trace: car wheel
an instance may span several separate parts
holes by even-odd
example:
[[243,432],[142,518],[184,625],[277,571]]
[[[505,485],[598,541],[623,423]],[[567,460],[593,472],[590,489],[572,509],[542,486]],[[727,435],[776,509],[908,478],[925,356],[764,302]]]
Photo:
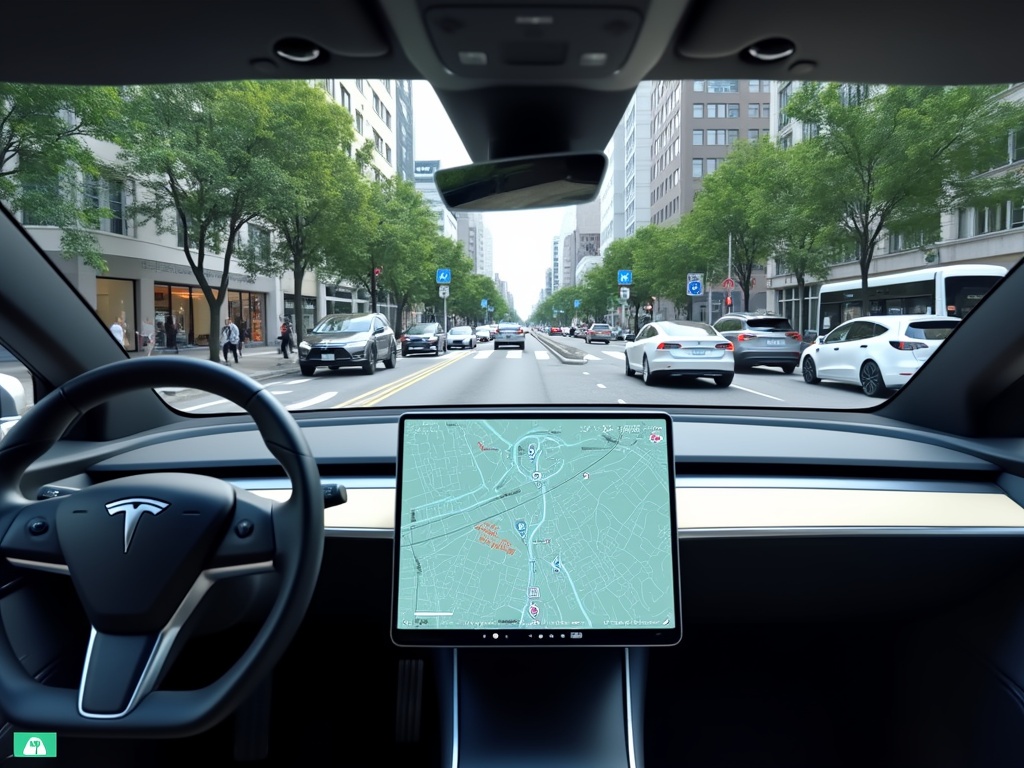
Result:
[[625,358],[625,372],[627,376],[631,377],[635,376],[635,371],[631,368],[628,357],[627,355]]
[[873,360],[868,360],[862,365],[860,373],[860,380],[862,388],[865,394],[871,397],[884,397],[888,394],[888,390],[885,385],[881,372],[877,364]]
[[403,345],[401,353],[403,357],[408,356],[409,352],[407,347]]
[[523,342],[520,346],[520,350],[524,352],[525,352],[525,342]]
[[301,375],[309,377],[315,375],[316,367],[315,365],[301,363],[299,364]]
[[377,360],[376,359],[376,353],[375,348],[371,348],[368,358],[363,364],[362,369],[363,373],[367,375],[372,375],[375,373]]
[[[258,382],[230,368],[177,356],[127,360],[91,369],[56,389],[26,412],[4,440],[4,466],[0,512],[4,533],[0,556],[28,570],[70,572],[68,591],[77,593],[92,634],[82,673],[83,690],[46,685],[32,675],[6,639],[0,645],[0,689],[5,719],[80,735],[109,722],[120,736],[173,736],[200,731],[227,716],[272,672],[302,622],[317,583],[323,554],[324,528],[323,492],[316,461],[303,433],[285,407]],[[65,497],[38,501],[23,496],[22,480],[31,470],[40,483],[58,480],[38,461],[83,413],[112,402],[122,394],[167,386],[195,388],[228,400],[253,419],[267,451],[281,466],[292,492],[283,499],[267,500],[214,477],[176,472],[129,474],[93,484]],[[200,688],[156,689],[188,634],[167,629],[186,627],[213,581],[230,590],[228,575],[244,577],[272,578],[276,586],[264,620],[227,672]],[[37,519],[50,536],[21,535]],[[246,520],[251,536],[238,535]]]
[[654,385],[654,375],[649,366],[648,358],[644,356],[642,364],[642,379],[646,385]]
[[794,365],[785,365],[781,367],[783,373],[788,375],[794,373],[796,367],[794,363]]
[[384,361],[385,367],[388,369],[392,369],[396,367],[397,361],[397,347],[392,344],[389,357]]
[[720,387],[724,388],[730,386],[732,383],[734,378],[734,374],[730,374],[718,377],[714,379],[715,384]]
[[818,384],[821,380],[816,373],[816,367],[813,360],[809,356],[804,359],[802,366],[802,374],[805,382],[811,384]]

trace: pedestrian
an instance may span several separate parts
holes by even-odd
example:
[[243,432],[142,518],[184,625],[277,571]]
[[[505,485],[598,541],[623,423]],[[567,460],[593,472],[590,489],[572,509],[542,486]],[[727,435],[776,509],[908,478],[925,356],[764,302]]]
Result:
[[282,317],[282,323],[280,329],[280,336],[278,337],[281,343],[280,347],[280,351],[284,358],[288,360],[288,350],[294,346],[291,337],[290,325],[287,317]]
[[125,333],[124,326],[119,320],[115,320],[110,326],[109,330],[114,338],[121,346],[123,349],[125,346]]
[[177,336],[178,328],[172,315],[167,315],[165,323],[165,349],[169,350],[173,349],[176,354],[180,354],[177,345]]
[[225,362],[230,365],[229,353],[233,353],[235,365],[239,362],[238,346],[239,340],[239,332],[238,328],[230,318],[226,318],[224,326],[221,331],[220,336],[221,345]]

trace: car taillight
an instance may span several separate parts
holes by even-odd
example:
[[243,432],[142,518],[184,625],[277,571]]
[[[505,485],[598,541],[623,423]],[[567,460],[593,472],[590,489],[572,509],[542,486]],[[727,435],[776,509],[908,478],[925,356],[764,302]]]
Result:
[[919,349],[928,348],[927,344],[919,342],[905,341],[889,341],[890,345],[895,349],[903,351],[907,351]]
[[798,341],[802,341],[802,337],[800,333],[795,331],[788,331],[785,335]]
[[682,345],[678,343],[660,342],[657,347],[658,350],[671,349],[680,349]]
[[721,349],[729,351],[733,351],[734,345],[730,342],[726,342],[724,343],[720,343],[716,344],[716,349]]
[[758,337],[753,334],[740,333],[736,338],[737,342],[741,342],[755,339]]
[[516,332],[519,336],[520,335],[524,334],[524,330],[522,328],[518,328]]

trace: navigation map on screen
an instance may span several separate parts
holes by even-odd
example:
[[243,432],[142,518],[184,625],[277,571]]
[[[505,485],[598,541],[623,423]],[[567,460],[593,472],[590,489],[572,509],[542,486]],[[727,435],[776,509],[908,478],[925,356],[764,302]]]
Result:
[[678,642],[679,631],[674,504],[674,455],[671,449],[671,423],[666,415],[569,415],[557,418],[496,416],[471,418],[452,415],[404,417],[401,426],[393,633],[397,642],[436,644],[637,644]]

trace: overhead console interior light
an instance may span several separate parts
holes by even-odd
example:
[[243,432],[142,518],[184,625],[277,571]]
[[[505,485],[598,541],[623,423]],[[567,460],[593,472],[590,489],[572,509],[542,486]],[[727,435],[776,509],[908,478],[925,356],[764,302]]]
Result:
[[454,74],[469,77],[500,77],[531,80],[594,78],[609,76],[625,65],[639,33],[642,17],[638,9],[575,5],[542,10],[527,6],[476,5],[431,7],[424,12],[425,26],[443,65]]
[[280,41],[275,46],[274,50],[277,56],[289,62],[307,64],[320,60],[323,53],[320,47],[311,41],[299,38],[289,38]]
[[791,56],[795,53],[796,47],[792,42],[783,38],[771,38],[749,46],[746,50],[746,54],[754,60],[762,62],[778,62]]

